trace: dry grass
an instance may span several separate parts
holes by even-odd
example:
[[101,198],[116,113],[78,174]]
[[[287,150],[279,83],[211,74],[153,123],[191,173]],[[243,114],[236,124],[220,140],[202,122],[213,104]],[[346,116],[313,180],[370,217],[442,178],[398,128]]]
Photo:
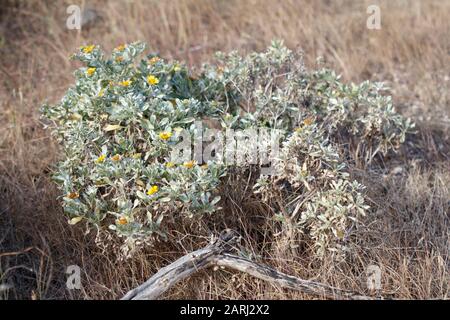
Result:
[[[410,139],[401,152],[368,171],[354,170],[353,174],[367,185],[373,211],[363,223],[370,225],[370,232],[354,233],[357,242],[346,263],[319,262],[306,253],[298,254],[285,249],[283,239],[273,236],[273,225],[260,217],[267,210],[250,197],[244,198],[237,192],[230,192],[230,214],[238,219],[233,223],[247,236],[245,246],[254,258],[272,265],[282,271],[305,278],[313,278],[339,287],[365,292],[365,268],[370,264],[378,264],[382,270],[383,294],[401,298],[449,298],[449,240],[450,174],[449,143],[450,105],[449,101],[450,5],[449,1],[381,1],[382,31],[371,31],[365,28],[367,1],[353,1],[225,1],[188,0],[172,1],[82,1],[86,7],[97,9],[102,18],[80,32],[67,30],[65,26],[66,7],[74,1],[9,1],[0,8],[0,257],[0,283],[12,283],[15,288],[0,292],[0,298],[49,299],[94,298],[116,298],[183,253],[203,244],[208,239],[189,237],[178,245],[162,244],[127,262],[116,262],[114,253],[96,248],[91,234],[85,235],[81,229],[68,226],[56,199],[58,193],[48,177],[51,167],[58,157],[58,149],[39,122],[38,108],[45,100],[56,102],[73,80],[71,74],[74,67],[67,58],[80,44],[95,43],[109,50],[121,43],[142,40],[166,57],[179,59],[195,66],[218,50],[226,51],[237,49],[245,51],[262,49],[274,38],[283,38],[289,47],[301,47],[310,66],[319,55],[348,80],[359,81],[367,79],[389,81],[399,110],[419,123],[418,134]],[[304,295],[275,288],[245,275],[221,271],[203,273],[179,285],[168,294],[167,298],[232,298],[261,299],[312,298]],[[78,263],[83,269],[83,291],[65,290],[65,266]],[[259,226],[268,232],[255,232],[255,220]]]

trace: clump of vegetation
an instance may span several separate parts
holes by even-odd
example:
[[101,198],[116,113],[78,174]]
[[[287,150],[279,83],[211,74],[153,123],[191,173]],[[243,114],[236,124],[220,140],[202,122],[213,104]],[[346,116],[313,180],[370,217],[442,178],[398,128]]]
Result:
[[[269,153],[275,169],[271,175],[261,175],[254,187],[254,192],[260,195],[262,201],[270,202],[277,214],[273,217],[289,227],[294,238],[301,237],[312,243],[320,256],[328,250],[340,251],[347,240],[347,232],[360,215],[364,215],[369,208],[364,200],[363,186],[349,177],[347,167],[354,159],[351,155],[356,154],[359,160],[369,164],[377,154],[383,154],[398,147],[413,125],[394,111],[391,98],[382,94],[385,89],[381,84],[366,82],[359,85],[342,83],[336,73],[323,68],[309,72],[303,65],[301,55],[288,49],[276,41],[264,52],[241,56],[235,52],[226,55],[219,53],[215,64],[206,64],[196,73],[177,62],[169,62],[151,54],[136,64],[135,58],[145,50],[142,42],[120,46],[107,58],[97,45],[84,46],[73,56],[86,64],[75,72],[76,83],[56,106],[44,105],[43,110],[63,148],[63,155],[54,176],[62,191],[63,206],[71,224],[83,222],[110,236],[123,238],[122,250],[128,255],[139,245],[152,243],[157,238],[164,239],[170,220],[188,224],[192,219],[206,219],[220,209],[220,195],[217,190],[233,163],[227,163],[218,158],[209,161],[175,160],[171,151],[188,136],[194,140],[197,133],[196,120],[203,120],[203,126],[237,130],[264,128],[282,131],[280,152],[270,148]],[[276,206],[270,200],[278,199]]]

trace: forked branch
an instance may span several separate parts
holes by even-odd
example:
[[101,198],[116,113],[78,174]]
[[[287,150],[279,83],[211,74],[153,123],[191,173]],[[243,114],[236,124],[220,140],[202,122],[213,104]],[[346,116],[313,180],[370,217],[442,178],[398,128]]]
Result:
[[279,272],[274,269],[241,257],[234,255],[228,253],[238,238],[234,232],[225,231],[217,240],[205,247],[185,255],[169,265],[161,269],[147,281],[138,287],[128,292],[121,300],[151,300],[156,299],[178,282],[188,277],[199,270],[212,266],[218,266],[232,269],[247,273],[255,277],[269,282],[280,287],[295,290],[324,298],[335,299],[370,300],[374,298],[356,293],[351,291],[343,290],[317,282],[298,278]]

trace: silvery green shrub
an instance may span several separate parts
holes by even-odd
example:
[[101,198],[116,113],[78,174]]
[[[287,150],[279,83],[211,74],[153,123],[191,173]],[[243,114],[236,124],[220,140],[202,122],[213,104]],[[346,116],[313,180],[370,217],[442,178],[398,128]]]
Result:
[[[62,147],[62,156],[55,170],[54,178],[61,190],[62,205],[71,225],[83,222],[102,233],[123,239],[122,249],[129,255],[135,247],[165,237],[169,220],[187,223],[192,219],[206,219],[220,208],[219,186],[233,164],[216,161],[172,161],[171,150],[181,142],[181,131],[193,137],[196,133],[195,121],[201,120],[204,127],[213,126],[224,129],[243,130],[250,128],[268,128],[283,131],[279,154],[271,153],[275,171],[269,176],[262,174],[253,191],[280,213],[273,216],[294,231],[294,235],[311,241],[319,254],[341,247],[351,224],[367,212],[362,185],[349,179],[347,160],[342,157],[342,144],[354,145],[368,164],[377,155],[398,148],[413,125],[394,111],[391,97],[380,94],[385,90],[382,84],[367,82],[360,84],[346,84],[332,71],[323,68],[309,72],[303,65],[301,56],[275,41],[265,52],[242,56],[235,52],[229,54],[217,53],[217,63],[204,65],[195,73],[177,62],[170,62],[151,54],[137,62],[136,58],[145,50],[144,44],[136,43],[120,46],[107,57],[96,45],[85,46],[72,56],[86,65],[75,71],[76,82],[57,105],[43,105],[43,114]],[[281,200],[275,205],[270,199],[281,196]]]

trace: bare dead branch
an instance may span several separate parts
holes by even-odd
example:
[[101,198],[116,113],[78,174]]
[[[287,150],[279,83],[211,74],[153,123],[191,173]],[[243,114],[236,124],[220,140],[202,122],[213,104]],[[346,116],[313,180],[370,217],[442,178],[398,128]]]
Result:
[[325,298],[336,299],[367,300],[373,299],[372,297],[361,295],[357,293],[336,288],[315,281],[305,280],[279,272],[274,269],[238,256],[225,253],[223,253],[216,258],[215,263],[217,266],[221,266],[247,273],[259,279],[267,281],[280,287],[290,289]]
[[196,272],[211,265],[215,258],[225,251],[229,249],[232,244],[238,237],[233,231],[225,231],[217,240],[205,247],[185,255],[169,265],[161,269],[147,281],[138,287],[128,292],[121,300],[150,300],[158,298],[162,294],[175,284]]
[[238,238],[237,234],[231,231],[225,231],[217,240],[205,247],[185,255],[169,265],[161,269],[147,281],[138,287],[128,292],[121,300],[151,300],[156,299],[178,282],[188,277],[198,271],[214,265],[240,271],[269,282],[282,288],[290,289],[325,298],[336,299],[367,300],[375,299],[352,291],[343,290],[317,282],[298,278],[279,272],[274,269],[241,257],[227,253],[231,249],[232,245]]

